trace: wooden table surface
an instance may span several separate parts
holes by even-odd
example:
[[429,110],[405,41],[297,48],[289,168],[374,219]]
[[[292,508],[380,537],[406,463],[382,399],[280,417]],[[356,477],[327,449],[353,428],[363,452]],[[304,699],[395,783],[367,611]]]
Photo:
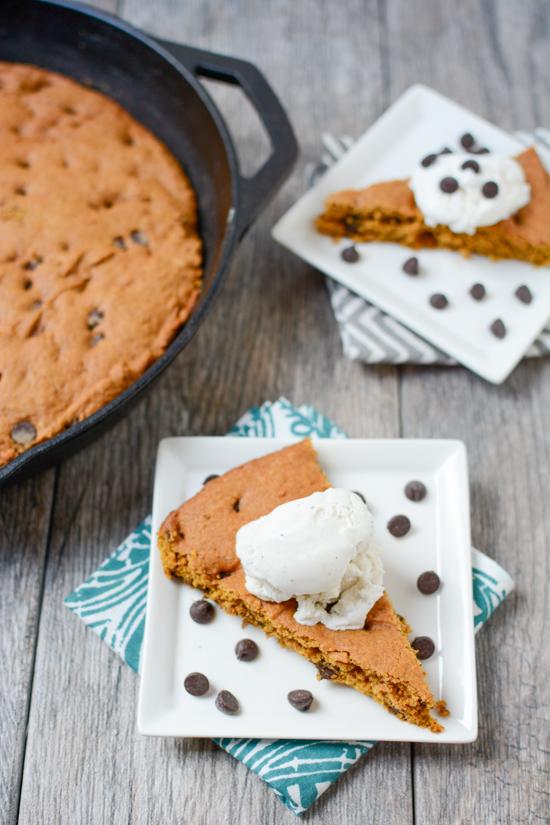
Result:
[[[303,190],[304,165],[318,156],[322,130],[359,135],[413,81],[423,81],[508,129],[550,125],[550,6],[543,0],[522,3],[466,0],[345,0],[341,2],[306,0],[155,0],[103,1],[102,6],[157,35],[250,59],[265,72],[287,108],[303,151],[294,175],[243,242],[220,299],[196,339],[131,415],[95,444],[58,467],[0,493],[1,627],[0,708],[0,822],[25,825],[192,823],[198,825],[291,823],[294,818],[258,778],[208,741],[145,739],[136,734],[137,677],[62,605],[63,597],[85,578],[150,509],[154,455],[160,437],[178,434],[222,434],[248,406],[283,394],[296,403],[313,403],[354,436],[453,437],[466,441],[471,471],[473,542],[501,562],[517,580],[517,591],[477,638],[480,731],[477,743],[464,746],[382,744],[323,797],[304,820],[325,825],[404,825],[532,823],[550,822],[550,656],[549,652],[550,434],[550,361],[523,363],[503,387],[492,386],[461,368],[366,367],[344,360],[322,276],[270,241],[270,226]],[[215,92],[235,127],[245,167],[250,169],[263,146],[253,119],[245,115],[237,92]]]

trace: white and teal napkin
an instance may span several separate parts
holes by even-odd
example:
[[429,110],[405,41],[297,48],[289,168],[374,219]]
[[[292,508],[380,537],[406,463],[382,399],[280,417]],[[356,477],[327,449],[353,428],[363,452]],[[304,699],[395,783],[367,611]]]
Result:
[[[148,516],[85,582],[65,599],[66,606],[75,613],[105,641],[134,671],[139,672],[140,654],[143,637],[151,540],[151,522]],[[214,739],[217,744],[263,779],[289,809],[297,814],[303,813],[344,773],[370,751],[376,743],[372,741],[357,741],[353,742],[238,739]],[[295,407],[285,399],[250,409],[228,434],[246,437],[299,437],[342,438],[346,435],[330,420],[310,406]],[[474,624],[476,631],[485,623],[514,587],[511,577],[495,562],[474,548],[472,558],[473,566]]]

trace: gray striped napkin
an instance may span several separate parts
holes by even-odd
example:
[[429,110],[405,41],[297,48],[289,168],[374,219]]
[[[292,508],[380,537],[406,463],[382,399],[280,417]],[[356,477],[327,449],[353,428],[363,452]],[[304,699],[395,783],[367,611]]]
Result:
[[[369,363],[457,365],[456,361],[439,349],[372,304],[327,276],[326,281],[334,314],[339,327],[344,353],[348,358]],[[325,133],[322,137],[324,150],[318,162],[309,164],[306,168],[306,185],[310,186],[352,146],[354,140],[346,135],[338,137]],[[550,130],[539,128],[532,133],[521,131],[515,132],[515,137],[526,145],[535,144],[539,155],[550,170]],[[526,357],[540,357],[550,354],[550,321],[548,327],[544,329],[526,353]]]

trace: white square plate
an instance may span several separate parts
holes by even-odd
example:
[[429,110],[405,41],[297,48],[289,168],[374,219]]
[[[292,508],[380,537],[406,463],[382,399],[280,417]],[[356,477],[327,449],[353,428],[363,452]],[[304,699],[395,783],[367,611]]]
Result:
[[[350,244],[349,239],[337,243],[315,231],[313,221],[323,210],[324,201],[329,194],[348,188],[362,188],[372,183],[397,178],[407,178],[422,157],[445,146],[457,149],[459,136],[468,131],[491,150],[514,155],[524,150],[525,146],[497,127],[427,87],[416,84],[394,103],[329,171],[279,221],[272,231],[275,239],[311,264],[379,307],[489,381],[499,383],[505,380],[550,318],[550,271],[517,261],[494,261],[478,256],[467,259],[453,251],[425,249],[417,252],[423,272],[417,277],[407,276],[402,270],[403,262],[414,253],[403,246],[387,243],[357,244],[361,257],[357,263],[347,264],[339,257],[342,247]],[[513,294],[520,284],[527,284],[535,297],[531,305],[524,305]],[[449,300],[449,306],[441,311],[432,308],[428,298],[435,292],[443,292]],[[488,288],[485,300],[477,302],[468,294],[471,284],[480,281]],[[488,327],[497,318],[502,318],[508,331],[504,339],[495,338]]]
[[[189,606],[201,595],[189,586],[169,580],[164,575],[156,546],[152,551],[137,725],[142,734],[163,736],[426,741],[442,743],[473,741],[477,734],[477,721],[468,486],[465,448],[461,442],[438,440],[340,440],[315,441],[320,460],[332,484],[363,492],[372,508],[386,571],[385,585],[397,611],[406,617],[415,634],[433,637],[437,651],[425,665],[433,695],[446,699],[452,715],[444,721],[445,731],[439,735],[399,720],[370,699],[350,688],[316,679],[316,668],[296,653],[285,649],[254,627],[242,628],[240,620],[217,609],[213,623],[199,626],[190,619]],[[167,514],[196,492],[209,474],[218,473],[285,446],[290,440],[230,437],[165,438],[159,445],[155,483],[152,530],[154,537]],[[199,699],[188,695],[183,688],[184,677],[191,671],[205,672],[212,684],[209,694]],[[422,597],[415,585],[421,571],[436,569],[443,583],[439,593]],[[287,692],[300,688],[311,690],[317,702],[308,713],[299,713],[288,704]],[[215,708],[214,699],[218,690],[227,689],[237,697],[242,709],[237,716],[225,716]],[[234,644],[243,637],[253,638],[261,648],[259,658],[246,664],[234,656]],[[395,540],[384,527],[390,517],[398,513],[408,514],[413,526],[408,536]],[[416,477],[425,482],[429,493],[422,503],[411,503],[403,494],[405,483]]]

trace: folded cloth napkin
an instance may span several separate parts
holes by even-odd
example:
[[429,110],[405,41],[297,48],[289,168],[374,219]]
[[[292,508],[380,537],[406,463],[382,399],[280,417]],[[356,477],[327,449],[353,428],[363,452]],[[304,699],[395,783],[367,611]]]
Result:
[[[139,672],[140,654],[143,637],[151,539],[151,520],[148,516],[85,582],[65,599],[66,606],[73,611],[90,627],[135,671]],[[287,807],[296,814],[303,813],[344,773],[373,748],[376,742],[305,741],[236,739],[224,738],[213,741],[244,764],[265,781]],[[342,438],[346,435],[330,420],[310,406],[294,407],[287,399],[282,398],[275,402],[252,408],[238,421],[229,434],[245,437],[299,437]],[[479,551],[472,549],[474,609],[474,626],[477,631],[513,589],[513,580],[498,564]]]
[[[339,283],[327,277],[327,285],[334,314],[338,324],[344,353],[348,358],[368,363],[457,365],[456,361],[444,352],[409,329],[392,317]],[[325,133],[322,137],[324,150],[319,162],[306,166],[306,186],[310,186],[352,146],[353,140],[348,136],[337,137]],[[550,170],[550,131],[539,127],[534,133],[516,132],[515,137],[527,146],[535,144],[540,156]],[[526,357],[540,357],[550,354],[550,324],[539,336],[526,353]]]

